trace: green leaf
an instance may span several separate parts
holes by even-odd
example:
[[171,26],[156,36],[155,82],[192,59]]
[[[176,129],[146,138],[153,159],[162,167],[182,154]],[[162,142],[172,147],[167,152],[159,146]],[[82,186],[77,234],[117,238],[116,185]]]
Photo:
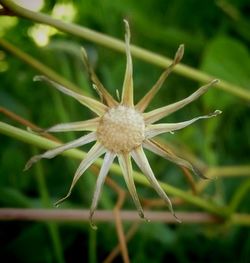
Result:
[[[247,48],[244,44],[233,38],[228,37],[224,36],[218,36],[210,41],[206,46],[202,62],[201,63],[201,69],[206,72],[214,76],[219,79],[227,81],[246,88],[246,89],[250,89],[250,57]],[[234,97],[230,96],[220,90],[214,89],[209,92],[202,98],[205,107],[208,111],[214,108],[226,111],[225,108],[232,107],[233,102],[235,104]]]
[[214,38],[210,43],[208,43],[206,48],[201,66],[201,69],[217,77],[227,81],[241,86],[250,89],[250,56],[247,48],[244,44],[233,38],[222,36]]

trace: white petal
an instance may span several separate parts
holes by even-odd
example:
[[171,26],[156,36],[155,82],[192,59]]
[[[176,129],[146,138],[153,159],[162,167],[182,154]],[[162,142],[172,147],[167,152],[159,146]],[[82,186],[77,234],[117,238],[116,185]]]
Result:
[[156,178],[150,166],[146,156],[141,146],[132,151],[132,156],[138,166],[142,171],[150,183],[151,185],[162,199],[168,204],[170,210],[173,215],[177,220],[178,221],[180,221],[176,216],[173,209],[171,201],[165,192],[161,187]]
[[102,115],[106,112],[107,108],[108,107],[96,100],[86,96],[82,95],[67,88],[54,81],[51,80],[44,76],[35,76],[34,79],[34,81],[44,81],[52,85],[52,86],[60,91],[65,94],[74,98],[82,104],[86,106],[87,107],[98,115]]
[[92,219],[93,216],[96,209],[103,185],[109,170],[113,162],[116,155],[117,154],[115,154],[111,152],[107,152],[105,155],[101,169],[99,174],[97,180],[95,188],[91,206],[90,211],[90,221],[91,225],[95,230],[96,228],[97,227],[93,224]]
[[129,153],[125,153],[123,154],[119,154],[118,157],[119,162],[123,175],[129,191],[132,197],[135,204],[140,217],[142,218],[146,218],[144,216],[144,213],[139,200],[135,186],[132,172],[132,167],[130,155]]
[[50,159],[63,152],[67,150],[81,146],[96,140],[96,133],[94,132],[88,134],[70,142],[57,147],[53,149],[49,150],[44,153],[40,155],[33,156],[27,163],[25,166],[24,171],[28,169],[36,162],[43,158],[45,158]]
[[206,119],[214,117],[222,113],[221,111],[217,110],[216,111],[210,114],[202,116],[197,117],[187,121],[176,123],[170,123],[158,124],[148,125],[146,128],[145,134],[146,138],[151,138],[163,133],[171,132],[184,128],[189,125],[190,125],[198,120],[202,119]]
[[122,95],[122,104],[126,106],[133,106],[133,68],[131,55],[130,48],[130,30],[128,21],[124,20],[126,33],[125,34],[125,44],[127,61],[125,74],[123,86]]
[[67,123],[58,124],[53,126],[49,128],[44,130],[44,132],[58,132],[77,131],[96,131],[98,125],[100,120],[100,118],[96,118],[88,120],[84,121],[80,121]]
[[89,167],[93,162],[105,152],[105,148],[99,143],[97,142],[89,151],[86,156],[80,164],[73,178],[73,180],[69,190],[66,196],[61,199],[55,203],[56,207],[58,205],[70,196],[73,188],[81,176]]
[[145,121],[148,124],[153,123],[159,120],[184,107],[185,106],[198,98],[206,92],[207,92],[209,88],[219,82],[219,81],[215,79],[206,85],[201,87],[196,91],[192,94],[186,98],[182,100],[172,104],[154,110],[143,114]]

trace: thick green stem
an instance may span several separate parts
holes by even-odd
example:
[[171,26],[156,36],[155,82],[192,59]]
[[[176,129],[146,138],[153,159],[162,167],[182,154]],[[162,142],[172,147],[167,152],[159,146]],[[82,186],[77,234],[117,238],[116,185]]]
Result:
[[231,223],[233,224],[240,225],[250,226],[250,215],[248,214],[240,214],[234,213],[231,219]]
[[[182,198],[186,202],[197,206],[207,211],[224,218],[228,217],[229,215],[227,208],[219,206],[209,201],[203,199],[197,196],[193,196],[192,194],[188,193],[170,185],[160,182],[162,187],[168,194]],[[48,149],[53,148],[61,144],[50,140],[37,135],[18,128],[12,126],[2,122],[0,122],[0,133],[7,135],[21,141],[41,148]],[[69,150],[63,153],[63,155],[73,158],[79,159],[83,159],[87,153],[76,149],[72,149],[74,150]],[[151,186],[146,179],[142,174],[138,172],[134,172],[134,179],[141,184]],[[110,170],[115,174],[122,175],[120,168],[117,164],[113,164]],[[103,160],[99,159],[94,163],[100,167],[102,165],[102,161]]]
[[[121,52],[125,52],[125,45],[123,41],[117,39],[84,27],[77,25],[64,22],[53,18],[47,15],[39,13],[34,12],[21,7],[17,5],[10,0],[0,0],[0,2],[6,9],[10,11],[14,14],[21,17],[28,19],[32,21],[49,25],[56,28],[61,31],[77,36],[118,51]],[[134,56],[146,61],[159,66],[165,68],[171,64],[172,60],[168,58],[155,53],[133,45],[131,45],[131,51]],[[175,72],[179,74],[187,77],[201,82],[206,83],[210,81],[215,78],[215,77],[185,65],[180,64],[175,67]],[[225,81],[221,81],[220,83],[216,84],[216,87],[246,100],[250,100],[250,92],[237,85],[233,85]]]
[[239,166],[234,166],[216,167],[212,167],[207,171],[206,175],[208,178],[225,177],[233,177],[250,176],[250,165],[241,165]]
[[[224,178],[231,177],[235,177],[250,176],[250,165],[237,165],[235,166],[214,167],[209,167],[204,175],[208,178],[214,179],[219,178],[226,177]],[[198,185],[197,186],[198,192],[202,192],[205,187],[206,187],[213,181],[209,180],[204,180],[206,181],[200,181]],[[244,186],[242,185],[243,188],[247,186],[246,185]]]

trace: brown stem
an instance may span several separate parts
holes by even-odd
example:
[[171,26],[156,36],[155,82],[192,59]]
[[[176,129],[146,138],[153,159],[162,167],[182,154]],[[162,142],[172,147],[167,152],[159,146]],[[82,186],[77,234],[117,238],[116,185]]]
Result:
[[[4,114],[4,115],[20,124],[26,127],[28,127],[35,131],[41,131],[41,128],[29,121],[25,119],[11,111],[3,107],[0,107],[0,113]],[[54,141],[59,142],[59,140],[54,136],[53,136],[46,132],[44,132],[40,134],[46,138],[50,139]]]
[[[0,220],[20,220],[27,221],[31,220],[38,221],[84,221],[88,223],[89,219],[89,210],[66,209],[30,209],[8,208],[0,208]],[[202,212],[176,212],[177,216],[182,219],[183,224],[188,224],[201,223],[205,224],[210,223],[216,223],[220,222],[218,218],[208,213]],[[177,223],[175,219],[170,212],[146,211],[147,215],[151,222]],[[114,221],[114,212],[111,210],[96,210],[95,217],[96,221],[101,222],[107,222]],[[124,221],[145,222],[139,218],[137,211],[124,210],[120,212],[120,216],[123,222]],[[250,225],[250,215],[243,215],[237,214],[237,218],[243,216],[249,219],[248,225]],[[242,222],[233,221],[239,224]]]
[[116,204],[113,211],[115,220],[116,229],[119,241],[119,245],[116,245],[119,247],[119,251],[121,252],[123,260],[125,263],[129,263],[130,262],[128,252],[126,241],[123,228],[122,221],[120,214],[121,209],[123,205],[126,196],[126,192],[115,182],[112,179],[108,178],[107,177],[106,182],[116,193],[117,193],[118,197]]
[[[159,198],[144,198],[142,199],[141,199],[143,206],[144,207],[148,209],[151,208],[165,208],[166,206],[166,204],[164,200]],[[171,201],[174,206],[179,206],[184,204],[185,202],[181,199],[177,197],[173,197],[172,199],[171,197]]]
[[[131,227],[129,229],[125,236],[125,239],[127,243],[129,242],[134,235],[138,229],[139,225],[139,222],[134,222],[136,223],[133,223]],[[119,255],[120,251],[120,247],[118,244],[110,253],[103,262],[104,263],[110,263]]]
[[184,167],[181,167],[182,170],[185,177],[191,188],[193,194],[196,195],[197,193],[196,184],[192,175],[188,169]]
[[116,229],[118,236],[119,241],[119,245],[123,260],[124,263],[129,263],[130,261],[127,246],[122,223],[121,214],[121,208],[124,202],[125,196],[125,195],[124,191],[123,191],[119,193],[119,194],[117,202],[113,212],[114,212],[115,221]]

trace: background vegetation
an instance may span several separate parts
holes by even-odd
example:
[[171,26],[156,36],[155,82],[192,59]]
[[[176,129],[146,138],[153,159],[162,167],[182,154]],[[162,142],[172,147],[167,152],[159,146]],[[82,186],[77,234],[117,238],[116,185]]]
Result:
[[[130,22],[133,44],[168,57],[173,57],[179,44],[184,43],[186,48],[183,63],[214,76],[243,89],[243,95],[239,96],[228,89],[212,89],[200,99],[176,114],[170,116],[167,121],[179,121],[212,112],[216,109],[222,110],[223,114],[212,120],[203,121],[172,135],[161,136],[162,140],[172,145],[181,155],[193,160],[201,169],[217,179],[205,183],[195,177],[196,194],[222,207],[228,205],[231,212],[250,213],[249,177],[250,117],[249,101],[250,65],[249,47],[250,43],[250,21],[248,16],[250,5],[248,0],[215,1],[179,0],[113,1],[109,0],[59,1],[45,0],[40,11],[65,21],[72,22],[120,39],[124,38],[123,18],[127,18]],[[215,224],[184,224],[145,223],[140,221],[131,240],[127,245],[131,262],[249,262],[250,254],[250,242],[249,227],[227,223]],[[2,262],[102,262],[118,243],[116,228],[114,222],[98,223],[98,231],[92,231],[87,221],[74,223],[4,221],[0,223],[0,256]],[[35,24],[31,21],[14,17],[0,16],[0,37],[54,70],[68,80],[74,83],[86,93],[96,96],[89,82],[79,54],[79,47],[83,45],[88,51],[90,59],[102,81],[113,95],[121,88],[125,67],[125,55],[100,45],[69,34],[64,34],[52,28]],[[71,182],[73,173],[80,161],[60,156],[50,161],[42,161],[27,172],[22,171],[27,159],[42,150],[0,133],[0,206],[18,208],[41,208],[52,207],[53,202],[63,196]],[[31,80],[39,72],[5,49],[0,42],[0,121],[25,129],[23,125],[5,115],[6,109],[41,127],[48,127],[56,123],[83,120],[91,117],[91,113],[71,99],[41,83],[35,83]],[[190,74],[186,77],[172,73],[150,108],[162,106],[185,97],[203,84]],[[150,162],[159,180],[189,192],[191,188],[180,168],[153,155],[149,155]],[[134,57],[135,98],[139,99],[154,84],[163,68]],[[94,172],[88,171],[78,184],[71,198],[63,204],[61,208],[89,208],[93,192],[95,180]],[[116,202],[116,194],[112,188],[105,186],[100,205],[100,209],[113,209]],[[173,196],[176,203],[176,210],[187,211],[196,211],[200,209]],[[157,197],[149,187],[138,185],[138,191],[141,197],[152,200]],[[58,136],[61,141],[73,140],[78,134],[69,133]],[[123,179],[110,173],[110,177],[125,189]],[[132,202],[128,196],[122,209],[134,209]],[[159,207],[151,208],[164,211],[168,209],[159,202]],[[125,223],[124,228],[126,233],[132,223]],[[113,262],[121,262],[122,258],[118,256]]]

